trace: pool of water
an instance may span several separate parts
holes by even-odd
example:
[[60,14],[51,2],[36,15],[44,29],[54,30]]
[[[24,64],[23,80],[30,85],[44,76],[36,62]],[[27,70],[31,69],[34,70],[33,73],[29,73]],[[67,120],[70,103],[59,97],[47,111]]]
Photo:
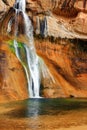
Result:
[[22,101],[18,101],[4,104],[0,104],[0,130],[4,130],[6,129],[13,130],[11,129],[26,130],[53,130],[57,129],[61,127],[65,127],[76,126],[85,124],[86,126],[87,120],[87,99],[50,99],[46,99],[42,98],[40,99],[29,99]]

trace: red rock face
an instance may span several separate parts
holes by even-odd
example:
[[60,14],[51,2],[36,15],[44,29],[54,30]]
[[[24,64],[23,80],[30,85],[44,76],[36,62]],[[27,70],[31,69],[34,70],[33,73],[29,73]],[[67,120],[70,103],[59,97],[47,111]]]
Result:
[[[0,38],[0,102],[3,102],[16,100],[20,100],[28,98],[27,83],[25,74],[22,66],[19,62],[15,55],[11,52],[7,43],[3,41],[3,38]],[[4,38],[5,40],[5,37]]]
[[42,56],[46,63],[48,65],[51,72],[55,78],[56,80],[56,85],[52,87],[49,86],[46,90],[46,88],[44,88],[44,95],[47,97],[87,97],[87,55],[84,51],[80,50],[81,48],[77,46],[79,44],[72,44],[67,40],[60,40],[55,43],[55,42],[52,43],[48,41],[50,40],[44,40],[38,41],[40,42],[36,41],[36,46],[38,54]]
[[[35,43],[38,55],[40,55],[44,60],[49,69],[55,80],[55,82],[53,85],[50,80],[46,79],[42,82],[45,82],[44,86],[41,89],[41,95],[48,98],[67,97],[87,97],[87,66],[86,68],[87,62],[87,55],[85,51],[80,48],[82,46],[78,46],[77,41],[75,44],[71,43],[67,40],[59,40],[53,41],[52,37],[50,40],[52,40],[51,41],[43,39],[37,39],[36,37],[35,42]],[[27,83],[25,74],[23,69],[21,65],[16,57],[10,50],[7,43],[5,42],[3,42],[3,37],[1,40],[0,38],[1,43],[0,48],[0,102],[3,102],[16,100],[20,100],[28,98]]]
[[[87,40],[87,31],[86,27],[87,23],[87,19],[86,8],[84,12],[82,9],[77,9],[79,8],[77,2],[76,5],[70,11],[65,9],[61,10],[62,5],[64,1],[65,0],[59,1],[61,0],[27,0],[27,5],[26,10],[30,17],[34,26],[34,32],[37,34],[36,32],[40,32],[40,23],[45,17],[45,19],[47,23],[47,29],[48,38],[50,35],[50,42],[47,38],[41,39],[35,39],[35,43],[37,51],[37,52],[44,60],[55,79],[55,84],[53,84],[47,79],[46,79],[44,87],[42,87],[41,94],[45,97],[55,98],[58,97],[87,97],[87,50],[85,51],[82,50],[81,51],[82,47],[79,42],[74,44],[71,43],[67,40],[59,40],[59,38],[56,42],[55,38],[61,37],[62,38],[71,38],[69,39],[78,38]],[[16,57],[10,50],[7,44],[3,41],[3,37],[1,38],[0,39],[0,90],[0,102],[16,100],[20,100],[23,99],[28,98],[27,83],[25,74],[21,65]],[[0,28],[2,33],[7,31],[7,26],[10,19],[15,16],[13,9],[8,9],[13,6],[14,0],[11,4],[9,0],[8,2],[9,6],[5,5],[6,9],[3,13],[6,16],[1,15],[1,18],[3,18],[0,23]],[[18,18],[18,23],[20,32],[23,34],[23,24],[22,17],[21,14]],[[11,32],[11,34],[14,34],[14,24],[13,24]],[[3,8],[0,8],[1,12]],[[86,44],[84,48],[87,48]],[[82,44],[83,46],[83,41]],[[79,45],[81,46],[76,46]]]

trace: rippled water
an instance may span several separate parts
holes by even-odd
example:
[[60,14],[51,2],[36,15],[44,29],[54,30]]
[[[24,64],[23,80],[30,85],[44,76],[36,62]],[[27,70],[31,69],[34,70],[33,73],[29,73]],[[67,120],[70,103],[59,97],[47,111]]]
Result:
[[68,127],[73,125],[77,126],[76,125],[86,124],[87,122],[87,101],[86,99],[46,99],[42,98],[44,99],[30,99],[22,101],[13,102],[5,104],[0,104],[0,130],[6,129],[13,130],[11,129],[26,130],[54,130],[60,127]]

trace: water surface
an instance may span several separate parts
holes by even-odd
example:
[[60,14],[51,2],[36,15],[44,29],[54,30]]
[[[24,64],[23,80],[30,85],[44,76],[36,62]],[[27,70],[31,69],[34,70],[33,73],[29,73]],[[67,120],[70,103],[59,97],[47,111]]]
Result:
[[80,125],[87,124],[87,100],[85,99],[51,99],[47,99],[41,98],[43,99],[29,99],[22,101],[18,101],[4,104],[0,104],[0,130],[6,129],[13,130],[11,129],[26,130],[55,130],[61,127],[79,126]]

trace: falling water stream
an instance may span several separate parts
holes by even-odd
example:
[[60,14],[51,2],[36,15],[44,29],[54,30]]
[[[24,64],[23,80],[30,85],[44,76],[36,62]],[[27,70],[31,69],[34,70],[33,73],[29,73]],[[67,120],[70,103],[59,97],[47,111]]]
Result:
[[[40,80],[40,78],[39,74],[40,74],[38,66],[38,56],[36,55],[33,39],[33,27],[30,20],[25,11],[26,5],[26,1],[24,0],[16,0],[15,7],[14,5],[16,12],[16,16],[19,15],[20,11],[22,13],[24,20],[24,27],[25,31],[24,29],[25,33],[24,31],[25,34],[29,40],[29,44],[28,46],[24,45],[24,46],[26,53],[27,62],[30,75],[28,73],[26,70],[26,66],[25,68],[24,66],[26,74],[27,75],[28,83],[29,94],[31,98],[34,97],[36,98],[39,97]],[[14,44],[16,55],[20,61],[20,56],[18,52],[17,41],[14,40]],[[16,23],[16,29],[17,29],[17,25],[18,26]],[[19,30],[15,30],[17,31]],[[17,35],[17,32],[16,33]]]
[[[27,63],[27,68],[22,62],[21,57],[19,49],[17,40],[15,38],[14,43],[15,53],[17,57],[23,66],[26,74],[28,85],[29,97],[32,98],[39,98],[40,96],[40,91],[41,77],[41,73],[45,79],[45,77],[50,77],[53,82],[54,80],[52,76],[44,62],[36,53],[36,51],[34,45],[33,31],[33,27],[30,19],[26,13],[25,8],[26,10],[26,0],[16,0],[15,5],[14,3],[15,15],[15,37],[18,37],[19,30],[18,29],[18,23],[17,18],[20,14],[20,12],[23,18],[24,26],[23,24],[24,28],[24,35],[27,37],[28,41],[28,45],[24,44],[23,45],[23,46],[25,50]],[[11,26],[12,22],[11,19],[8,24],[8,27],[7,31],[9,32],[11,30]]]

